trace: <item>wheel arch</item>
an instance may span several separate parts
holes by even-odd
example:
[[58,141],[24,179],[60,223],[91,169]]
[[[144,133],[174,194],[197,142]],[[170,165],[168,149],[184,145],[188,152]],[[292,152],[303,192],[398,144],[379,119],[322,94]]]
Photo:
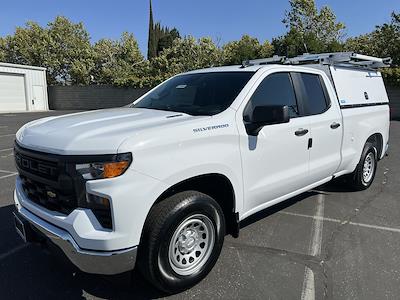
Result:
[[369,142],[373,144],[375,146],[377,153],[377,159],[380,160],[382,156],[383,152],[383,137],[381,133],[377,132],[377,133],[372,134],[369,136],[364,144],[364,145]]
[[210,173],[206,174],[198,175],[181,181],[173,185],[167,189],[157,198],[152,207],[156,204],[179,192],[191,190],[197,191],[206,194],[214,199],[221,207],[225,215],[227,233],[231,234],[235,237],[237,237],[239,232],[239,224],[237,212],[235,191],[231,180],[225,175],[218,173]]
[[383,148],[383,137],[382,133],[376,130],[372,131],[363,138],[362,141],[357,148],[357,151],[353,158],[348,167],[349,173],[352,173],[357,167],[360,161],[363,150],[365,146],[368,142],[370,142],[375,146],[377,153],[376,153],[378,161],[379,160],[380,160],[383,154],[384,149]]

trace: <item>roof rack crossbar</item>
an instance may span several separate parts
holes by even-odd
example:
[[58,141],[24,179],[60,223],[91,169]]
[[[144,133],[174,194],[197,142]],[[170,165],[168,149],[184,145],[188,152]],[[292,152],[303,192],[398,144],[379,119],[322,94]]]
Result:
[[242,67],[258,65],[275,64],[288,64],[296,65],[301,64],[318,63],[328,65],[336,65],[356,67],[361,67],[365,68],[376,69],[385,67],[389,67],[393,60],[390,57],[386,58],[381,58],[365,55],[359,54],[352,52],[336,52],[332,53],[311,54],[307,53],[296,57],[291,58],[287,58],[284,56],[274,56],[270,58],[251,60],[243,61]]
[[264,65],[274,63],[283,63],[286,58],[287,57],[283,56],[274,55],[273,57],[267,58],[258,59],[250,60],[246,60],[242,62],[242,66],[245,67],[257,65]]

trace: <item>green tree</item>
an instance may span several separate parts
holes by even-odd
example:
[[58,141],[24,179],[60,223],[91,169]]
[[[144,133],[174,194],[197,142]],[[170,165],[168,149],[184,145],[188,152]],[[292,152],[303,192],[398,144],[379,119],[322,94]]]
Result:
[[64,17],[59,16],[53,21],[48,24],[48,34],[49,42],[48,46],[50,58],[49,65],[47,66],[50,77],[61,83],[68,84],[90,84],[90,74],[94,65],[92,49],[90,42],[90,36],[84,27],[83,23],[73,23]]
[[393,67],[382,69],[383,76],[389,84],[400,86],[400,14],[393,12],[391,15],[391,22],[377,26],[373,32],[356,37],[347,39],[344,46],[346,51],[353,51],[358,53],[380,57],[391,57],[393,60]]
[[352,37],[347,39],[344,44],[344,50],[347,51],[357,52],[357,53],[369,55],[378,55],[379,49],[377,48],[377,44],[375,43],[373,39],[373,35],[370,33],[366,34],[364,34],[356,37]]
[[149,86],[153,86],[165,80],[170,77],[179,73],[197,69],[221,65],[222,59],[222,52],[214,43],[210,38],[202,38],[198,40],[190,36],[182,39],[179,38],[174,40],[172,47],[164,49],[159,56],[150,61],[150,72],[145,85]]
[[39,24],[30,21],[26,23],[25,27],[17,27],[13,36],[10,35],[5,37],[4,41],[5,53],[5,58],[7,62],[12,63],[33,65],[42,66],[47,66],[50,60],[49,57],[49,40],[48,31],[40,26]]
[[105,39],[99,40],[93,47],[95,65],[93,73],[93,83],[100,84],[110,84],[118,86],[126,86],[141,87],[148,68],[148,62],[146,61],[141,53],[136,40],[132,34],[126,32],[122,34],[121,40],[115,41]]
[[148,50],[147,55],[148,61],[158,56],[164,49],[172,47],[173,41],[180,37],[179,31],[175,28],[171,30],[167,27],[161,26],[160,22],[154,23],[152,5],[152,1],[150,0],[149,21],[148,45]]
[[283,22],[289,31],[283,36],[273,39],[272,43],[275,48],[275,53],[280,55],[293,56],[299,55],[307,52],[311,53],[322,52],[329,52],[340,51],[342,48],[342,40],[344,36],[344,31],[345,27],[343,23],[337,21],[334,13],[329,7],[325,6],[318,11],[314,0],[290,0],[290,9],[285,14]]
[[266,58],[271,57],[274,53],[274,47],[267,39],[261,46],[259,54],[260,58]]
[[4,38],[0,37],[0,62],[2,62],[6,61],[6,40]]
[[165,28],[165,32],[164,33],[160,38],[158,42],[157,49],[157,57],[164,49],[172,47],[174,40],[180,38],[180,34],[178,30],[175,28],[174,27],[171,31],[167,28]]
[[273,46],[267,41],[262,45],[257,38],[253,38],[248,35],[243,35],[241,39],[237,41],[233,41],[226,44],[222,47],[223,55],[223,63],[228,65],[235,64],[241,64],[244,60],[251,59],[255,59],[259,58],[270,57],[273,53]]
[[110,39],[102,39],[94,44],[93,49],[94,67],[93,71],[92,76],[93,83],[98,84],[112,84],[114,79],[115,75],[114,69],[117,64],[118,46],[116,42]]
[[149,59],[153,58],[157,56],[157,39],[156,35],[154,22],[153,15],[152,5],[152,1],[150,0],[149,20],[149,24],[148,43],[148,47],[147,58]]
[[25,27],[17,27],[14,35],[5,37],[3,44],[5,54],[3,54],[6,61],[12,63],[32,65],[46,67],[48,75],[48,84],[86,84],[90,83],[90,72],[93,67],[92,50],[89,36],[82,23],[75,24],[64,17],[59,16],[45,28],[34,22],[27,22]]
[[400,13],[396,14],[394,11],[391,15],[391,21],[382,25],[376,27],[376,30],[372,34],[375,41],[377,45],[375,46],[380,50],[377,50],[381,57],[386,57],[391,56],[395,65],[400,66]]

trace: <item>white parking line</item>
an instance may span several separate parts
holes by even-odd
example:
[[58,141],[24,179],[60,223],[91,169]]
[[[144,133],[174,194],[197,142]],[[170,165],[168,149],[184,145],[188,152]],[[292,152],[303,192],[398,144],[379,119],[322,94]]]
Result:
[[323,220],[324,216],[324,197],[323,193],[318,195],[317,204],[317,210],[315,215],[314,224],[314,229],[313,238],[310,249],[311,251],[310,255],[315,256],[319,256],[321,252],[322,240]]
[[15,136],[15,134],[6,134],[4,135],[0,135],[0,138],[5,137],[11,136]]
[[4,149],[0,149],[0,152],[10,151],[14,149],[12,148],[8,148]]
[[6,258],[11,255],[12,255],[21,250],[27,247],[29,245],[27,244],[23,244],[16,247],[17,248],[12,249],[9,251],[3,254],[0,254],[0,261]]
[[13,171],[4,170],[0,169],[0,172],[7,173],[16,173]]
[[14,173],[9,174],[2,176],[0,176],[0,179],[4,179],[10,177],[15,176],[19,173],[14,172]]
[[363,223],[353,222],[342,221],[338,219],[322,217],[313,216],[304,214],[293,213],[291,212],[280,211],[279,214],[291,215],[294,216],[307,218],[318,219],[322,219],[320,220],[331,222],[345,224],[367,228],[369,228],[379,230],[388,231],[398,233],[400,233],[400,228],[391,227],[375,225],[367,224]]
[[[324,195],[319,193],[317,200],[317,206],[316,211],[315,218],[313,218],[312,233],[312,237],[310,242],[309,251],[310,256],[319,256],[321,252],[322,242],[323,221],[324,211]],[[302,291],[301,300],[315,300],[315,285],[314,274],[312,270],[308,267],[306,267],[304,275],[303,287]]]

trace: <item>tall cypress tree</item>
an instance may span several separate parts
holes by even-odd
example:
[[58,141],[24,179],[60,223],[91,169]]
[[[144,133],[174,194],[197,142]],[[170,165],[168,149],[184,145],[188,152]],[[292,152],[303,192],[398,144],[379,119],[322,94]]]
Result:
[[154,23],[153,13],[152,6],[152,1],[150,0],[150,8],[149,25],[148,46],[148,50],[147,57],[149,60],[158,56],[159,53],[164,49],[172,46],[173,40],[180,37],[179,32],[175,27],[171,30],[167,27],[161,26],[160,22]]
[[152,1],[150,0],[150,7],[149,26],[148,45],[148,52],[147,56],[149,60],[150,59],[156,57],[157,53],[157,39],[154,26],[153,14],[152,7]]

